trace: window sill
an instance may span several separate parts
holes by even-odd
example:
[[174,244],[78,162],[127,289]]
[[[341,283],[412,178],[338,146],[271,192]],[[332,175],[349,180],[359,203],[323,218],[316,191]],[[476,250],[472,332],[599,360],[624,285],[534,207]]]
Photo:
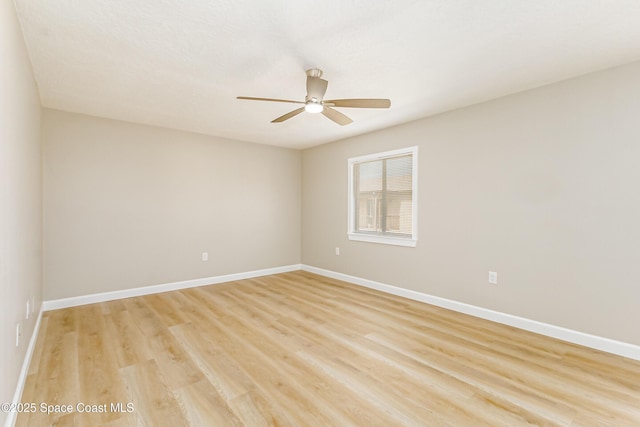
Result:
[[416,247],[417,243],[416,239],[409,238],[393,237],[383,236],[364,234],[352,233],[348,233],[348,238],[349,240],[366,242],[399,246],[412,247]]

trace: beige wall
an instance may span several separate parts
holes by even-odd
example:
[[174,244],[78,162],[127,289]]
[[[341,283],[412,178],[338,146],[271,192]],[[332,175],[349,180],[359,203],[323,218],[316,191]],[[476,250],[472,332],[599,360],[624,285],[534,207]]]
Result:
[[[26,301],[33,298],[39,308],[42,298],[41,245],[42,237],[41,198],[42,194],[41,173],[40,103],[31,67],[13,5],[12,1],[1,1],[0,6],[0,349],[0,402],[11,402],[28,343],[34,329],[36,316],[26,319]],[[22,339],[19,347],[15,346],[16,325],[19,321],[22,325]],[[4,425],[7,414],[0,411],[0,425]]]
[[[340,272],[630,343],[640,345],[640,77],[640,61],[630,65],[593,74],[377,132],[306,150],[303,154],[303,263]],[[419,146],[419,197],[418,244],[417,248],[397,247],[347,240],[347,158],[415,145]],[[487,284],[487,271],[498,271],[498,286]],[[335,246],[341,247],[341,256],[335,256]]]
[[[45,299],[49,300],[295,264],[300,262],[300,178],[301,152],[242,142],[44,109],[43,124],[44,156],[44,254]],[[201,261],[201,252],[209,252],[209,262]]]

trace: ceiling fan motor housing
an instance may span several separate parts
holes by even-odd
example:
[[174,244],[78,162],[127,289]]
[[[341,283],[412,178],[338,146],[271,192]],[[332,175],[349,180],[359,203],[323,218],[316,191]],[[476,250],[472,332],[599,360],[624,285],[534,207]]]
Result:
[[320,78],[319,76],[322,75],[322,71],[318,69],[307,70],[307,80],[306,84],[307,90],[307,94],[305,98],[306,102],[322,103],[325,94],[328,86],[328,81]]

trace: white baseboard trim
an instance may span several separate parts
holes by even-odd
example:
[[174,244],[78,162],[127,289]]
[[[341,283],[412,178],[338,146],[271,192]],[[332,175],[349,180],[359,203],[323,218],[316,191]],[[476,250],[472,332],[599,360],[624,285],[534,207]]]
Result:
[[43,311],[47,311],[71,307],[139,296],[171,291],[209,285],[281,273],[301,270],[301,264],[293,264],[295,265],[284,266],[239,273],[183,281],[114,291],[53,300],[43,301]]
[[640,361],[640,346],[589,334],[529,319],[508,314],[456,301],[443,298],[374,281],[302,264],[300,269],[313,273],[348,282],[387,293],[426,303],[500,323],[580,345],[600,350]]
[[[303,264],[292,265],[184,281],[135,288],[54,300],[43,301],[41,312],[70,307],[183,289],[294,271],[301,270],[348,282],[380,291],[433,305],[537,333],[569,342],[615,354],[640,361],[640,346],[590,334],[480,307],[362,278]],[[35,342],[34,337],[29,345],[30,351],[34,351],[31,347]],[[40,316],[36,327],[39,328]]]
[[[32,356],[36,345],[38,335],[43,312],[43,309],[41,305],[38,315],[27,349],[19,375],[12,403],[14,407],[21,402],[22,395],[26,381]],[[5,423],[5,427],[13,427],[17,419],[18,412],[12,411],[8,413]]]

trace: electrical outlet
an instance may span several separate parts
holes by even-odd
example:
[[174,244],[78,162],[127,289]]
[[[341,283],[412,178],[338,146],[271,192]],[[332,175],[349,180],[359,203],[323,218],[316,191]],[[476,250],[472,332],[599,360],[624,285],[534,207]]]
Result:
[[21,325],[19,321],[16,325],[16,347],[19,347],[20,343],[21,331]]
[[340,248],[338,247],[335,248],[335,253],[337,256],[340,255]]
[[497,284],[498,277],[497,272],[491,271],[489,271],[488,274],[488,282],[491,284]]
[[208,252],[202,252],[202,261],[208,261],[209,257]]

